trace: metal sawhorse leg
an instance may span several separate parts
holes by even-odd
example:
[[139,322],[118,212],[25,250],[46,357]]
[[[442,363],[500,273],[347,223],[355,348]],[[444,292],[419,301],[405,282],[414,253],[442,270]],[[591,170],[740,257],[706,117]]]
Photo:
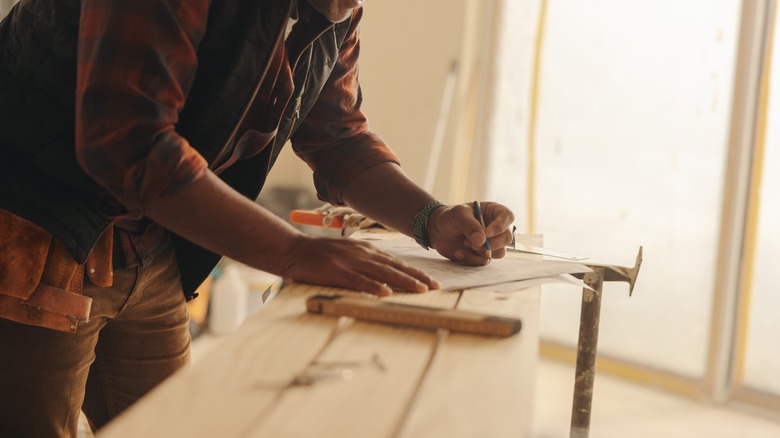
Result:
[[634,267],[630,268],[607,265],[588,265],[593,271],[588,273],[574,275],[581,278],[589,288],[583,288],[579,332],[571,423],[570,438],[587,438],[589,434],[595,372],[602,291],[604,282],[611,281],[621,281],[629,283],[629,296],[631,296],[642,260],[642,248],[640,247]]

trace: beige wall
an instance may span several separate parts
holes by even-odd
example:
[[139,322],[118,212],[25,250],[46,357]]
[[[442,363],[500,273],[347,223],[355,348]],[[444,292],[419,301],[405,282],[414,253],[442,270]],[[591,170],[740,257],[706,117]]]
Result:
[[0,17],[4,17],[9,11],[11,7],[15,4],[17,0],[0,0]]
[[384,1],[368,0],[364,8],[365,23],[362,28],[363,48],[361,55],[361,82],[364,88],[365,106],[371,128],[386,140],[401,157],[403,167],[410,176],[419,182],[423,181],[446,81],[451,61],[459,59],[462,45],[464,1],[442,0],[432,0],[423,2],[406,0]]

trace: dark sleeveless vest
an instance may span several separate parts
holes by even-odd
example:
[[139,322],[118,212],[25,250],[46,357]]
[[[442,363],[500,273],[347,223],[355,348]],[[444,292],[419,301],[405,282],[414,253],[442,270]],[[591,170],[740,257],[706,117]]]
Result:
[[[47,230],[65,245],[79,263],[83,263],[93,245],[113,220],[99,205],[105,191],[86,175],[77,163],[75,155],[75,110],[76,53],[80,4],[79,0],[22,0],[0,25],[0,207],[35,223]],[[244,116],[267,69],[275,43],[282,33],[291,9],[291,0],[214,0],[210,5],[207,30],[198,48],[198,68],[195,80],[176,127],[177,131],[211,163],[224,147],[238,141],[252,141]],[[350,20],[334,25],[318,14],[313,14],[316,18],[311,42],[303,51],[293,73],[296,91],[290,102],[301,101],[300,117],[294,118],[295,105],[289,105],[283,116],[274,141],[259,154],[243,158],[218,176],[248,198],[255,199],[263,186],[267,174],[287,140],[314,104],[338,57],[338,52],[349,30]],[[184,290],[189,298],[219,260],[219,256],[174,235]]]

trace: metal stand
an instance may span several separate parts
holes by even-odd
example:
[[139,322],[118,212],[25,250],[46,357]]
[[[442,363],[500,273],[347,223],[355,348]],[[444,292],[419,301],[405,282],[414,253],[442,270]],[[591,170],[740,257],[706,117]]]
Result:
[[630,268],[607,265],[590,265],[592,272],[576,275],[581,278],[589,288],[583,288],[579,333],[571,423],[570,438],[587,438],[589,434],[598,339],[601,302],[604,281],[621,281],[629,283],[629,296],[631,296],[642,260],[642,248],[640,247],[634,267]]

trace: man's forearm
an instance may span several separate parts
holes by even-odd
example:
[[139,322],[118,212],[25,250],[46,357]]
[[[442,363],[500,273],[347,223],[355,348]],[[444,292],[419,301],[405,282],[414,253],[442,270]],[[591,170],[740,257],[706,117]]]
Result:
[[202,178],[174,193],[155,199],[146,206],[145,212],[147,216],[164,227],[212,251],[274,274],[280,274],[283,267],[282,255],[286,252],[291,244],[301,233],[257,204],[241,195],[228,186],[210,171]]
[[343,198],[348,205],[365,215],[409,236],[413,236],[414,217],[432,197],[409,178],[397,164],[387,162],[372,167],[360,174],[346,186],[342,194]]
[[253,202],[241,196],[210,172],[206,176],[175,193],[158,198],[151,202],[145,210],[149,217],[165,227],[206,248],[254,267],[299,282],[352,289],[380,295],[389,295],[393,288],[413,292],[421,292],[440,285],[427,274],[379,251],[368,243],[350,239],[307,236]]

